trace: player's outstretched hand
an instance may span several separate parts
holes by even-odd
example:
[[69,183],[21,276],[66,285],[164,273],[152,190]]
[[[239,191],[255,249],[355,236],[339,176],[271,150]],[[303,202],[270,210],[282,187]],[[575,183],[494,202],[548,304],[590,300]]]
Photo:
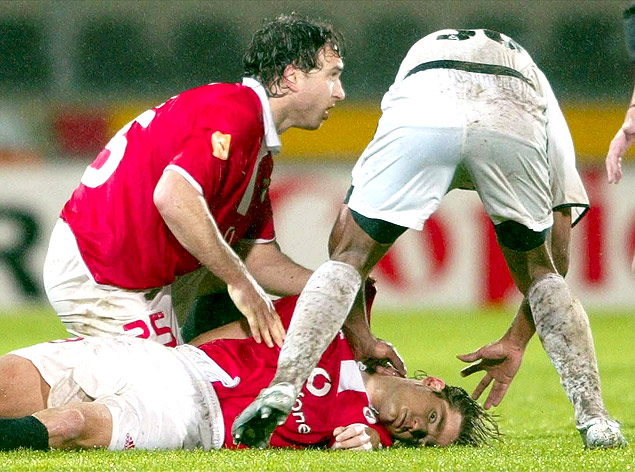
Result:
[[502,338],[468,354],[458,355],[457,358],[465,362],[475,363],[461,370],[461,375],[465,377],[480,371],[485,371],[485,375],[475,389],[472,395],[473,399],[477,400],[489,385],[494,382],[491,390],[484,405],[485,409],[499,405],[506,393],[521,364],[525,350]]
[[284,340],[285,331],[281,320],[270,299],[262,289],[255,281],[247,279],[247,283],[241,286],[228,284],[227,286],[230,297],[236,306],[248,321],[253,338],[259,343],[263,341],[270,347],[277,345],[281,347]]
[[402,358],[393,345],[387,341],[375,337],[372,342],[362,348],[354,349],[355,357],[373,368],[374,371],[380,374],[394,376],[405,377],[407,372],[405,364]]
[[607,176],[608,183],[618,183],[622,177],[621,163],[624,156],[628,150],[635,141],[635,106],[630,106],[627,111],[624,123],[611,141],[605,162],[606,166]]
[[333,432],[335,441],[332,447],[333,450],[344,449],[358,451],[367,451],[378,447],[380,443],[379,434],[373,429],[361,423],[356,423],[343,427],[337,427]]

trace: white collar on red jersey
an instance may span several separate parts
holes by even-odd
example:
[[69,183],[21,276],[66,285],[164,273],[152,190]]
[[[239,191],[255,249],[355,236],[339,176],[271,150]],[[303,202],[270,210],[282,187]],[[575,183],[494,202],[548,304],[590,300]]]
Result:
[[244,77],[242,81],[242,85],[252,88],[261,100],[263,111],[264,132],[265,145],[272,154],[276,154],[280,152],[281,142],[276,129],[266,91],[262,84],[257,80],[251,77]]

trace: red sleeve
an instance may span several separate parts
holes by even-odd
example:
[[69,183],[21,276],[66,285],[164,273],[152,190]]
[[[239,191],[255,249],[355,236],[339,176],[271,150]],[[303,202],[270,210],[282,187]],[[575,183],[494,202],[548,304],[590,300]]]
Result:
[[179,167],[189,174],[200,186],[206,199],[217,192],[214,184],[220,181],[219,176],[221,168],[224,164],[221,160],[212,156],[211,133],[200,132],[200,134],[192,135],[184,142],[180,151],[173,159],[170,164]]

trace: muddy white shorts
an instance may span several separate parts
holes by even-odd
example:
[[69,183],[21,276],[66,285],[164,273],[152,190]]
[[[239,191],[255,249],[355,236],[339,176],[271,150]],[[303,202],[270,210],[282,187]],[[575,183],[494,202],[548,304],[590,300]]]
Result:
[[[106,405],[112,416],[112,435],[109,450],[135,449],[165,449],[220,448],[223,442],[224,430],[222,414],[210,381],[205,379],[191,358],[205,360],[205,354],[190,345],[168,348],[157,343],[130,337],[108,338],[87,337],[49,342],[17,350],[10,353],[29,359],[40,372],[45,381],[51,386],[47,407],[57,407],[76,402],[94,401]],[[209,363],[216,364],[208,358]]]
[[99,284],[95,281],[80,255],[76,240],[67,223],[59,219],[53,230],[44,266],[43,276],[46,293],[53,308],[57,313],[68,332],[77,336],[117,336],[126,335],[150,339],[168,346],[175,346],[183,343],[173,306],[170,286],[147,290],[127,290],[112,286]]
[[349,207],[364,216],[419,230],[433,212],[437,210],[444,195],[453,188],[469,188],[478,192],[487,213],[495,225],[511,219],[536,232],[549,228],[553,224],[552,211],[554,201],[548,147],[550,140],[571,139],[565,124],[566,134],[549,133],[547,108],[548,98],[545,90],[536,91],[532,86],[514,77],[480,74],[450,69],[430,69],[415,74],[393,85],[382,100],[382,114],[375,136],[354,167],[352,180],[353,190],[348,202]]

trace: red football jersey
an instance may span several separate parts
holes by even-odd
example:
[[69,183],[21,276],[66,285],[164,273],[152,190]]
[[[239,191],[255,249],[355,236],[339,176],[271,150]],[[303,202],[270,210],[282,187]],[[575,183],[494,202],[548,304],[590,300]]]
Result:
[[80,184],[62,210],[61,216],[69,225],[77,240],[82,257],[97,282],[129,289],[141,289],[169,285],[175,277],[196,270],[201,264],[180,245],[166,225],[153,202],[153,191],[166,167],[178,172],[202,193],[221,232],[231,245],[242,238],[271,240],[275,238],[270,200],[267,192],[274,161],[264,144],[263,105],[256,92],[249,87],[238,84],[210,84],[181,93],[165,103],[143,113],[116,134],[86,170]]
[[[359,423],[370,426],[379,432],[382,444],[387,447],[392,444],[390,433],[376,419],[370,407],[369,401],[357,363],[344,336],[340,332],[324,353],[320,361],[305,384],[287,421],[275,430],[270,444],[275,447],[286,447],[331,446],[334,442],[333,431],[336,427]],[[224,387],[220,382],[214,382],[214,387],[220,402],[225,424],[225,447],[234,448],[231,431],[234,420],[253,400],[263,388],[267,387],[275,374],[280,348],[267,348],[264,343],[259,344],[251,338],[241,340],[221,339],[200,346],[210,357],[232,377],[240,377],[240,382],[233,388]],[[298,296],[282,298],[274,303],[287,329]]]

